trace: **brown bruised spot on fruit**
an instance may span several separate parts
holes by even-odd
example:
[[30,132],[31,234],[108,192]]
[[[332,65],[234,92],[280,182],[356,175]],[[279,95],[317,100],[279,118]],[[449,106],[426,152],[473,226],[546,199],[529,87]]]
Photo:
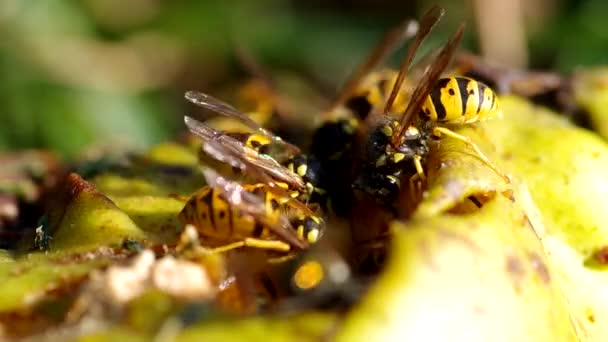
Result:
[[487,193],[476,193],[469,196],[457,202],[455,202],[454,206],[446,210],[446,212],[455,215],[464,215],[473,213],[481,209],[484,205],[495,197],[496,192],[492,191]]
[[85,180],[79,175],[76,173],[71,173],[58,185],[58,190],[48,204],[47,214],[49,215],[49,221],[51,224],[51,232],[53,232],[57,225],[59,225],[61,220],[68,205],[82,193],[90,193],[94,194],[108,203],[113,203],[110,199],[98,192],[95,186]]
[[594,260],[598,263],[602,265],[608,265],[608,246],[604,246],[595,252],[593,255]]
[[548,269],[547,266],[540,256],[536,253],[530,253],[529,258],[532,268],[539,277],[543,282],[545,284],[549,284],[551,281],[551,277]]
[[505,266],[507,273],[510,277],[513,282],[516,289],[519,290],[520,288],[520,284],[526,274],[524,265],[522,261],[518,256],[511,254],[506,256]]
[[511,202],[515,202],[515,200],[514,193],[512,189],[507,189],[509,190],[506,190],[501,193],[504,197],[508,198]]

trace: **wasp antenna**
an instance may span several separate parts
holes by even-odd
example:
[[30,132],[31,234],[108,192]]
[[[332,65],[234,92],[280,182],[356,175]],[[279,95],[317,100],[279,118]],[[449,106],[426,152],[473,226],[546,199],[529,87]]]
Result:
[[421,21],[420,27],[412,44],[408,50],[406,55],[399,69],[399,73],[393,87],[389,97],[386,102],[383,113],[388,114],[393,105],[397,95],[400,90],[407,72],[417,51],[421,44],[430,33],[445,13],[445,9],[437,5],[434,5],[426,12]]
[[385,33],[379,42],[375,45],[362,63],[354,71],[339,93],[336,99],[325,113],[331,113],[349,97],[355,90],[361,81],[372,69],[383,61],[386,57],[406,40],[411,38],[417,33],[419,26],[416,20],[406,19],[393,28]]
[[261,80],[271,88],[274,90],[276,88],[276,84],[275,80],[271,77],[269,71],[265,69],[263,65],[255,58],[253,53],[247,45],[241,41],[233,41],[234,50],[237,59],[242,66],[245,71],[255,78]]

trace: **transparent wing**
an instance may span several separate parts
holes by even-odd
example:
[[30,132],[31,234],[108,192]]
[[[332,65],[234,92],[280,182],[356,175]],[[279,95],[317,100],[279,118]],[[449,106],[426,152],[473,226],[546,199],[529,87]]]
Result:
[[245,114],[228,104],[208,94],[196,91],[187,91],[185,94],[185,98],[192,103],[221,115],[236,119],[255,131],[272,138],[273,141],[281,145],[292,153],[299,153],[299,148],[283,140],[258,124]]
[[403,83],[405,76],[409,69],[413,59],[417,51],[421,44],[429,34],[445,13],[444,9],[434,4],[424,15],[420,23],[420,27],[411,46],[410,46],[404,59],[399,69],[399,73],[389,97],[384,108],[384,114],[388,114],[399,91]]
[[380,41],[376,44],[363,62],[357,67],[343,87],[335,100],[326,112],[329,113],[342,104],[354,92],[361,81],[366,75],[386,58],[386,56],[392,52],[406,40],[414,36],[418,30],[418,23],[414,20],[405,20],[384,34]]
[[206,180],[208,185],[216,188],[220,190],[224,199],[232,205],[239,208],[243,212],[252,216],[284,241],[297,248],[302,249],[308,248],[309,244],[305,241],[298,239],[294,229],[286,216],[280,215],[277,217],[268,217],[267,210],[265,202],[263,198],[246,190],[241,184],[226,179],[210,168],[203,168],[202,171]]
[[234,41],[233,45],[236,57],[239,62],[244,69],[252,76],[257,79],[259,79],[266,83],[270,88],[275,89],[276,87],[276,83],[274,79],[270,75],[270,74],[263,66],[254,56],[248,46],[244,43],[240,41]]
[[397,147],[400,142],[401,137],[409,125],[410,121],[420,109],[430,91],[437,82],[439,78],[448,65],[455,50],[462,38],[464,30],[464,24],[461,24],[458,30],[444,46],[433,63],[425,72],[422,78],[418,84],[411,97],[407,107],[403,113],[400,121],[401,125],[401,129],[392,136],[392,144]]
[[296,189],[301,189],[305,188],[304,182],[300,176],[280,164],[274,159],[265,155],[257,153],[256,151],[247,147],[240,141],[230,136],[223,132],[216,130],[193,118],[185,115],[184,120],[190,131],[194,134],[200,137],[203,141],[203,150],[212,157],[220,161],[242,170],[258,181],[271,184],[274,180],[284,182]]

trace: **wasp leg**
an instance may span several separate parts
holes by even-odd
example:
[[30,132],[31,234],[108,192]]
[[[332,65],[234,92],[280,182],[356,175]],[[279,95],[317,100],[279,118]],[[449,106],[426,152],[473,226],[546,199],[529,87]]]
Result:
[[282,252],[286,252],[290,250],[291,246],[283,241],[275,240],[267,240],[252,238],[246,238],[243,240],[221,246],[212,249],[211,252],[214,253],[222,253],[234,249],[245,247],[250,247],[255,248],[272,250]]
[[418,179],[419,181],[420,177],[418,173],[409,178],[410,201],[411,199],[412,203],[416,201],[418,193],[417,184],[419,184]]
[[495,172],[504,179],[507,184],[511,182],[509,177],[501,171],[499,169],[496,165],[489,160],[472,140],[468,137],[459,134],[454,132],[447,128],[443,127],[436,127],[433,129],[433,133],[438,136],[444,134],[448,136],[459,140],[469,145],[475,152],[482,161],[487,165]]
[[190,249],[195,249],[200,246],[199,236],[198,232],[194,226],[188,223],[185,228],[180,235],[178,242],[175,248],[177,252],[183,252]]
[[426,180],[425,174],[421,163],[421,156],[417,155],[415,155],[414,158],[414,165],[416,169],[417,173],[417,174],[422,181]]
[[422,191],[422,182],[426,180],[426,178],[421,162],[421,157],[415,154],[414,159],[414,164],[417,173],[411,177],[410,176],[409,183],[410,195],[412,201],[416,201],[419,193]]
[[296,256],[296,254],[289,254],[284,256],[272,258],[267,259],[267,262],[271,264],[277,264],[281,263],[294,259]]

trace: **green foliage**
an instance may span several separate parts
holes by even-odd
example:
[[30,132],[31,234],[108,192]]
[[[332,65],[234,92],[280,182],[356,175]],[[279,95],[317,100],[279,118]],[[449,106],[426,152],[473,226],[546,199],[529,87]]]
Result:
[[[183,127],[177,118],[185,112],[181,95],[185,88],[206,89],[235,77],[234,42],[244,42],[264,64],[306,71],[335,89],[383,30],[408,15],[413,17],[431,2],[423,1],[417,7],[389,2],[383,7],[366,8],[330,1],[323,8],[305,4],[294,5],[282,0],[244,1],[195,1],[163,2],[141,1],[125,4],[118,1],[80,3],[66,0],[56,0],[42,3],[9,1],[0,5],[0,28],[4,34],[0,46],[0,100],[3,104],[0,114],[0,149],[47,147],[69,156],[77,154],[85,146],[117,140],[138,147],[146,147],[164,140]],[[536,28],[530,36],[532,65],[548,66],[552,63],[561,70],[569,71],[581,63],[594,64],[605,62],[606,31],[603,25],[603,1],[589,0],[579,5],[567,1],[554,4],[543,28]],[[423,48],[426,52],[438,44],[466,13],[466,7],[446,2],[450,15]],[[470,24],[465,46],[475,47],[474,25]]]

